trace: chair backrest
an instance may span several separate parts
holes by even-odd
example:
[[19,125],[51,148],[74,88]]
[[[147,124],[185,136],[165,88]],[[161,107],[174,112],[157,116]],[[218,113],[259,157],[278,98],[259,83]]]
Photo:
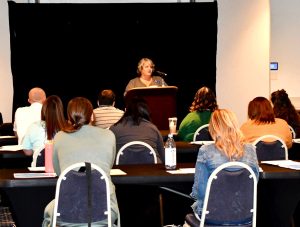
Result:
[[247,164],[239,162],[229,162],[223,164],[215,169],[209,177],[205,194],[201,218],[200,227],[202,227],[206,224],[214,224],[219,225],[239,223],[252,223],[252,226],[256,226],[256,215],[257,193],[257,178],[254,172]]
[[13,136],[15,135],[13,129],[13,123],[3,123],[1,124],[0,125],[0,136]]
[[131,141],[122,146],[117,153],[116,158],[116,165],[127,164],[157,164],[157,157],[154,149],[148,144],[142,141]]
[[33,159],[31,165],[33,167],[40,167],[45,166],[45,148],[42,148],[39,152],[35,152],[33,155]]
[[[107,219],[109,227],[112,226],[111,219],[110,190],[108,178],[103,170],[98,166],[94,164],[80,162],[82,163],[77,163],[70,166],[62,172],[58,179],[56,187],[54,211],[52,227],[55,227],[57,222],[80,223],[91,224],[89,223],[101,221]],[[84,170],[81,169],[85,166]]]
[[[265,135],[256,139],[253,143],[253,144],[256,148],[257,157],[259,161],[280,160],[288,160],[288,149],[285,143],[280,137],[273,135]],[[273,142],[268,142],[268,141],[272,141]]]
[[193,141],[211,141],[213,140],[210,134],[208,129],[209,125],[210,124],[207,124],[200,126],[195,132],[193,137]]
[[290,130],[292,134],[292,138],[295,139],[296,137],[297,136],[295,131],[293,127],[289,125]]

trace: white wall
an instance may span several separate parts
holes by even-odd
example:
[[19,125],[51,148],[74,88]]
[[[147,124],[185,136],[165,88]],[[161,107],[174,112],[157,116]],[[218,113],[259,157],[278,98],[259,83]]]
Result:
[[[222,0],[218,1],[219,7],[217,57],[217,94],[218,102],[221,108],[229,108],[236,112],[240,122],[246,120],[247,106],[249,101],[256,96],[260,95],[267,96],[269,93],[269,73],[268,69],[269,57],[269,0]],[[5,123],[11,121],[12,112],[12,97],[13,93],[12,86],[12,78],[10,70],[9,28],[8,27],[8,7],[6,1],[0,1],[0,26],[1,30],[0,43],[0,110],[3,114]],[[24,0],[19,0],[16,2],[24,2]]]
[[10,50],[9,31],[8,10],[8,6],[7,1],[2,0],[0,3],[0,60],[0,112],[2,113],[4,122],[10,122],[12,115],[13,93],[13,88],[11,71],[10,64]]
[[300,19],[299,15],[300,5],[300,0],[271,0],[271,45],[270,60],[279,62],[279,71],[271,71],[271,92],[280,89],[285,89],[293,101],[297,109],[300,109],[300,57],[299,59],[300,51],[299,39],[300,35]]
[[268,97],[269,91],[269,39],[270,22],[269,11],[269,0],[257,0],[253,1],[243,0],[232,0],[228,1],[222,0],[219,4],[218,31],[217,62],[217,82],[216,86],[217,100],[220,108],[227,108],[232,110],[237,114],[240,124],[244,122],[247,118],[247,107],[250,100],[257,96],[264,96]]

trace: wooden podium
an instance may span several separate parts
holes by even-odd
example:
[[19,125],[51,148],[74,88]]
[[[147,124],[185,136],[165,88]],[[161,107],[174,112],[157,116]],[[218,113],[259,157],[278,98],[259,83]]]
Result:
[[144,98],[149,106],[150,114],[152,121],[158,128],[160,130],[168,130],[169,128],[168,117],[176,117],[176,97],[178,88],[175,86],[166,86],[164,87],[152,87],[134,88],[128,91],[125,97],[126,104],[131,98],[136,96]]

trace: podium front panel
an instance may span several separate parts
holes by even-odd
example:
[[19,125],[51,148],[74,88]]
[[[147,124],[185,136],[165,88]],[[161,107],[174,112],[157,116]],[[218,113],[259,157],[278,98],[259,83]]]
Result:
[[128,91],[125,97],[125,102],[127,102],[134,97],[138,96],[144,98],[148,104],[152,121],[158,128],[160,130],[168,130],[169,128],[168,117],[177,117],[176,108],[176,103],[177,87],[173,86],[168,86],[164,87],[159,87],[135,88]]

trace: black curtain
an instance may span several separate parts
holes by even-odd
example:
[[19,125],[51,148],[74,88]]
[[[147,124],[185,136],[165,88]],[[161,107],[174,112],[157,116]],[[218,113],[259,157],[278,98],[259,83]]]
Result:
[[217,27],[217,2],[197,3],[125,3],[103,4],[30,4],[8,1],[11,44],[11,61],[14,91],[13,114],[17,107],[28,105],[27,100],[27,93],[33,87],[38,86],[43,88],[48,95],[56,94],[61,97],[65,105],[72,98],[76,96],[88,97],[96,108],[97,93],[102,89],[113,89],[117,96],[117,107],[124,108],[123,92],[129,80],[135,77],[137,64],[141,57],[150,57],[156,65],[156,69],[167,73],[166,82],[178,87],[177,104],[177,116],[180,121],[187,113],[196,91],[202,86],[208,86],[215,91],[216,73]]

